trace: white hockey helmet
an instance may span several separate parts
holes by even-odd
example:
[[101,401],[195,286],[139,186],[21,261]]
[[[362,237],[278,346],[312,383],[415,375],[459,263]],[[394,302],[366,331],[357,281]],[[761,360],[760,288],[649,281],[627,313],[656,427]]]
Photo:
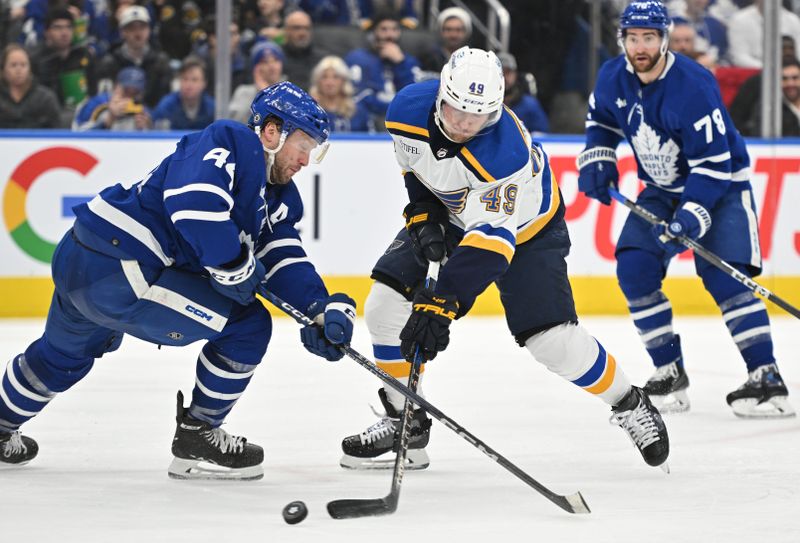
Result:
[[476,114],[490,114],[485,128],[497,122],[502,113],[505,85],[501,64],[494,52],[465,46],[453,53],[441,72],[440,85],[436,102],[437,116],[441,119],[441,105],[443,100],[458,111]]

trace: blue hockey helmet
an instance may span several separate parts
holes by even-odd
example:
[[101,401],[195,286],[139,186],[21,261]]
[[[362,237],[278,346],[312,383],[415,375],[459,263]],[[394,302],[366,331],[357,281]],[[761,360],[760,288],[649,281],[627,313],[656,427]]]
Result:
[[666,8],[659,0],[646,0],[644,1],[633,1],[626,7],[620,17],[620,29],[623,31],[629,28],[646,28],[658,30],[663,34],[668,31],[670,24],[670,19]]
[[330,134],[330,124],[328,115],[308,93],[290,82],[284,81],[265,88],[258,92],[251,105],[251,114],[248,121],[248,125],[259,133],[266,119],[271,115],[279,118],[282,122],[283,140],[296,130],[300,129],[311,137],[320,145],[325,144]]

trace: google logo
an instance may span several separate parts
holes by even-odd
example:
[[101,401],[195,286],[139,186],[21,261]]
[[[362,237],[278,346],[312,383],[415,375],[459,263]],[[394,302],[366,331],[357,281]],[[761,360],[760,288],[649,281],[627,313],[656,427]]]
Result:
[[34,153],[23,160],[12,173],[3,193],[3,212],[5,225],[13,240],[21,250],[33,258],[47,264],[51,262],[56,244],[44,238],[33,229],[26,214],[26,202],[29,189],[41,175],[53,169],[66,168],[86,176],[98,162],[96,158],[82,150],[68,147],[52,147]]

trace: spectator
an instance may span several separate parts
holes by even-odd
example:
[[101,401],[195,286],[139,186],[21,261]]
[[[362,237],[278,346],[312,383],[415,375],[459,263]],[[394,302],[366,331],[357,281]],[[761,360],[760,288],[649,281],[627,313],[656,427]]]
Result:
[[152,127],[152,117],[150,111],[143,103],[143,99],[146,87],[146,74],[141,68],[133,67],[126,67],[119,71],[114,87],[110,93],[102,93],[90,99],[78,109],[73,125],[73,130],[83,131],[88,130],[136,131],[146,130]]
[[202,60],[194,56],[188,56],[182,63],[178,72],[179,78],[179,90],[169,94],[160,101],[153,113],[153,123],[155,128],[163,130],[201,130],[213,122],[215,117],[215,103],[213,98],[205,92],[206,86],[205,66]]
[[156,0],[150,4],[151,8],[150,12],[154,22],[154,33],[162,50],[171,59],[179,60],[189,55],[192,49],[194,38],[201,32],[202,12],[198,1],[188,0]]
[[[216,35],[216,17],[212,15],[207,17],[204,23],[203,37],[196,44],[194,54],[202,59],[206,66],[207,80],[212,83],[206,90],[210,95],[214,97],[215,65],[217,40]],[[230,55],[231,77],[231,88],[234,89],[248,82],[250,78],[247,71],[245,56],[242,51],[241,42],[241,35],[238,24],[234,21],[230,25]]]
[[420,58],[421,69],[431,74],[425,78],[433,79],[438,78],[444,65],[449,59],[453,52],[467,44],[472,34],[472,21],[468,11],[458,7],[453,7],[442,10],[437,19],[439,34],[439,42],[436,47]]
[[285,43],[283,48],[285,55],[284,70],[287,76],[288,80],[307,91],[310,84],[310,70],[328,53],[317,47],[313,42],[313,35],[312,20],[308,14],[300,10],[290,13],[285,20]]
[[348,53],[345,60],[350,67],[353,81],[356,86],[356,93],[360,95],[363,91],[371,91],[364,99],[371,113],[380,117],[384,116],[389,104],[397,92],[407,85],[415,82],[420,71],[417,59],[403,51],[399,44],[401,29],[398,19],[392,12],[386,11],[377,13],[367,34],[368,48],[359,48]]
[[98,68],[100,82],[99,86],[101,90],[108,87],[108,82],[116,77],[117,73],[122,69],[128,67],[140,67],[147,75],[147,84],[144,94],[144,103],[150,107],[155,106],[163,96],[170,92],[172,73],[167,55],[152,48],[149,43],[150,35],[150,16],[146,8],[135,5],[124,8],[121,12],[119,23],[123,42],[114,47],[107,56],[100,61]]
[[284,0],[256,0],[256,10],[245,10],[245,23],[248,29],[263,39],[267,39],[283,45],[284,41]]
[[[728,47],[727,30],[723,23],[708,13],[709,0],[685,0],[685,9],[673,16],[673,22],[676,27],[680,25],[689,25],[694,29],[696,36],[693,49],[698,55],[697,61],[708,68],[707,62],[715,63],[726,57]],[[708,61],[706,62],[699,60],[700,55],[707,55]]]
[[[763,36],[764,22],[762,8],[764,0],[755,0],[753,4],[742,9],[731,17],[728,30],[729,40],[729,54],[732,64],[739,67],[761,68],[763,56]],[[790,36],[796,44],[800,38],[800,17],[782,7],[780,7],[780,31],[782,36]]]
[[369,113],[361,99],[354,96],[354,90],[347,65],[339,56],[326,56],[312,70],[310,94],[328,114],[331,124],[331,132],[365,132],[372,131]]
[[715,58],[712,54],[699,52],[696,48],[697,40],[696,32],[694,27],[685,23],[675,24],[669,35],[669,48],[670,50],[684,55],[694,60],[711,71],[715,69],[716,65]]
[[96,25],[96,15],[94,2],[90,0],[28,0],[25,5],[25,21],[20,39],[26,47],[30,48],[42,42],[44,36],[45,24],[48,13],[52,8],[66,8],[72,13],[74,25],[73,38],[75,45],[86,45],[91,31]]
[[405,28],[414,29],[418,26],[418,18],[416,10],[414,6],[414,0],[358,0],[358,6],[361,18],[361,29],[368,30],[375,24],[375,17],[378,13],[388,11],[398,13],[400,22]]
[[0,80],[0,128],[55,128],[59,126],[59,107],[58,100],[54,92],[48,88],[37,83],[32,76],[29,55],[20,44],[9,44],[4,48],[0,65],[0,72],[2,76]]
[[309,14],[315,24],[347,25],[351,24],[351,12],[349,0],[299,0],[298,5],[299,8]]
[[[782,127],[781,136],[786,137],[793,137],[800,136],[800,63],[796,58],[785,56],[782,62],[781,84],[782,88]],[[742,135],[756,137],[761,135],[761,74],[751,78],[744,83],[740,92],[734,100],[730,108],[731,117]]]
[[497,55],[501,62],[505,84],[504,104],[512,110],[530,132],[549,132],[548,118],[537,98],[532,95],[524,79],[520,78],[515,57],[509,53],[501,53]]
[[94,59],[85,46],[73,45],[74,24],[72,13],[65,8],[55,8],[49,12],[45,21],[44,40],[31,54],[31,61],[35,75],[38,81],[55,92],[63,109],[60,125],[68,128],[78,105],[88,96],[96,93],[96,82],[94,78]]
[[243,123],[247,123],[251,113],[250,106],[257,93],[262,89],[286,79],[283,73],[283,69],[285,57],[281,47],[271,42],[261,42],[256,45],[251,52],[251,62],[253,83],[239,85],[235,90],[229,104],[228,117]]

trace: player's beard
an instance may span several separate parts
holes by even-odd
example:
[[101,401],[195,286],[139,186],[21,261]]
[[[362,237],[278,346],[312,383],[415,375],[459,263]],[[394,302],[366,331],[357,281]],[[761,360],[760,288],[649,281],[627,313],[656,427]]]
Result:
[[626,52],[627,57],[629,62],[634,69],[638,73],[646,73],[652,70],[658,63],[662,56],[660,51],[652,55],[641,55],[643,56],[647,56],[649,60],[646,64],[644,68],[639,68],[636,62],[636,57],[632,57]]
[[270,183],[277,185],[286,185],[292,178],[292,177],[297,171],[291,168],[288,160],[284,158],[281,153],[276,153],[274,161],[270,173]]

